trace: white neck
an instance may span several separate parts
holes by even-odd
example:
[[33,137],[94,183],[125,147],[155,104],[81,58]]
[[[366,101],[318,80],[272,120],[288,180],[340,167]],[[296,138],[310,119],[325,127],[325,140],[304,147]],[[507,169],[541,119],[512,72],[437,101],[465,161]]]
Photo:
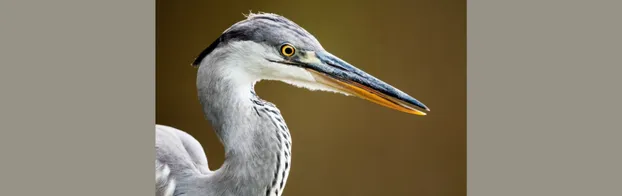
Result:
[[204,181],[204,186],[225,188],[221,195],[230,195],[267,196],[281,195],[289,171],[291,156],[290,150],[291,142],[287,128],[278,110],[271,104],[259,99],[253,92],[254,83],[259,80],[235,64],[239,62],[232,57],[220,54],[229,52],[224,49],[217,49],[213,53],[221,58],[206,58],[199,68],[197,80],[198,95],[206,117],[210,122],[225,148],[225,161],[222,167],[216,171]]

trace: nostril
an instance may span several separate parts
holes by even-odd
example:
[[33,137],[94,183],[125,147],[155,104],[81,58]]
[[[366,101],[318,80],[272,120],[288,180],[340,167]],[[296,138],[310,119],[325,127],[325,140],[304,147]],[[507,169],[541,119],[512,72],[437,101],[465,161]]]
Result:
[[349,71],[349,70],[342,66],[334,63],[331,61],[324,61],[324,63],[331,66],[339,69],[345,71]]

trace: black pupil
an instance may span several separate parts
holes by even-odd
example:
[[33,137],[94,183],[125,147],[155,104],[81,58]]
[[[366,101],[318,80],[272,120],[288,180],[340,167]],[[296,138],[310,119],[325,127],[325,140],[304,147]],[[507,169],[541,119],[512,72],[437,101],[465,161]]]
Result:
[[293,49],[289,47],[288,47],[284,49],[285,54],[289,54],[288,55],[293,53]]

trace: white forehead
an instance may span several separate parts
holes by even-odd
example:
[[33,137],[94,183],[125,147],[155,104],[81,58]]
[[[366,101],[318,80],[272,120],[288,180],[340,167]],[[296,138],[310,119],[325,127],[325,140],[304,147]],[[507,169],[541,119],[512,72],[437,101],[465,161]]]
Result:
[[271,60],[284,60],[277,48],[263,44],[250,41],[234,41],[224,47],[230,56],[228,61],[230,65],[243,69],[243,71],[256,75],[259,79],[274,80],[282,80],[296,78],[310,80],[314,79],[309,72],[299,67],[268,61]]
[[271,62],[270,60],[283,60],[283,58],[275,47],[252,41],[231,41],[226,44],[215,49],[212,53],[207,56],[200,67],[204,67],[211,69],[218,69],[235,74],[241,73],[253,75],[254,77],[258,77],[259,80],[264,79],[272,80],[273,79],[281,79],[284,73],[296,74],[300,77],[310,77],[309,73],[304,69],[294,66]]
[[337,92],[337,90],[319,83],[311,73],[303,68],[295,66],[268,61],[268,59],[275,60],[283,60],[283,58],[274,47],[251,41],[235,41],[216,49],[209,55],[204,60],[199,68],[202,73],[208,73],[222,75],[239,84],[254,83],[261,80],[275,80],[284,82],[299,87],[303,87],[312,90],[319,90]]

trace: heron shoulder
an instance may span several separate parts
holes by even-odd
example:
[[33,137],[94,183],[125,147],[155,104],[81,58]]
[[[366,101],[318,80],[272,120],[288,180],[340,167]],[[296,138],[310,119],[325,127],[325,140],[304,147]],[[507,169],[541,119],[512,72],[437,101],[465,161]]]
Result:
[[181,170],[189,170],[187,169],[198,171],[203,174],[211,173],[208,166],[208,161],[201,145],[194,137],[183,131],[169,126],[161,125],[156,125],[156,159],[163,162],[165,164],[170,164],[170,162],[175,162],[175,165],[178,165],[182,168],[170,168],[174,171]]

